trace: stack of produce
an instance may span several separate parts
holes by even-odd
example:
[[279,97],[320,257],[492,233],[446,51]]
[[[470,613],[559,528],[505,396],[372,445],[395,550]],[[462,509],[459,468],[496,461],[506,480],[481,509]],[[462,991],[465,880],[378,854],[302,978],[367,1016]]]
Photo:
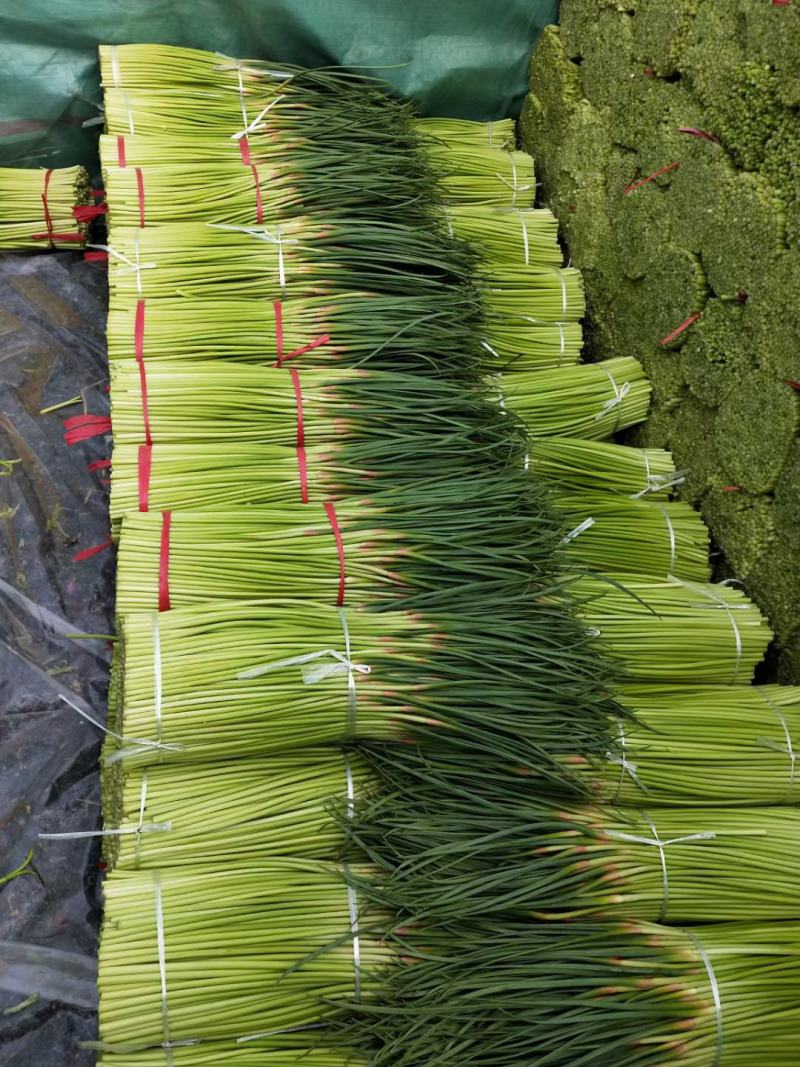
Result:
[[86,241],[87,220],[91,213],[80,210],[91,204],[91,191],[86,169],[77,167],[38,170],[14,168],[0,168],[0,250],[74,248],[79,247]]
[[[357,802],[383,788],[374,751],[438,752],[444,760],[493,759],[534,773],[553,788],[581,791],[582,770],[569,762],[579,752],[599,766],[612,741],[612,667],[599,657],[564,576],[566,523],[525,468],[526,438],[521,422],[499,410],[493,384],[481,384],[493,322],[563,306],[571,331],[535,333],[540,351],[574,342],[581,305],[578,279],[555,270],[552,219],[528,209],[518,216],[528,254],[539,247],[547,263],[529,270],[533,304],[524,304],[522,270],[497,277],[486,327],[476,253],[459,235],[476,206],[533,202],[532,164],[499,146],[461,148],[473,167],[465,179],[441,137],[367,79],[292,69],[159,46],[101,48],[107,124],[102,151],[109,205],[110,343],[113,436],[111,511],[119,541],[119,622],[104,759],[106,917],[100,953],[100,1046],[109,1064],[148,1064],[160,1053],[183,1065],[340,1064],[328,1028],[348,1005],[374,1002],[402,955],[387,939],[395,919],[370,903],[363,854],[346,842]],[[465,206],[444,214],[440,195],[448,188]]]
[[[531,435],[526,467],[555,486],[555,502],[573,521],[564,553],[592,573],[575,573],[570,585],[591,636],[621,667],[620,701],[633,715],[613,722],[614,740],[600,762],[577,751],[564,759],[586,787],[583,799],[547,797],[553,786],[530,769],[475,755],[387,748],[369,755],[381,788],[359,803],[349,838],[382,872],[358,884],[374,903],[400,915],[397,943],[411,965],[391,973],[386,1008],[359,1007],[375,1064],[450,1064],[662,1063],[672,1058],[694,1063],[792,1063],[798,970],[795,923],[800,875],[792,859],[796,794],[797,691],[747,686],[771,636],[760,612],[736,586],[708,584],[707,536],[697,518],[667,496],[684,478],[663,451],[632,449],[602,440],[645,417],[647,404],[636,401],[636,385],[645,378],[635,361],[619,352],[610,363],[558,370],[488,367],[508,410],[521,413]],[[591,393],[604,372],[623,365],[625,385],[598,402]],[[575,927],[575,919],[602,920],[603,926]],[[644,926],[642,919],[688,927]],[[594,529],[611,515],[619,526]],[[767,928],[742,924],[779,919]],[[606,420],[617,407],[620,424]]]

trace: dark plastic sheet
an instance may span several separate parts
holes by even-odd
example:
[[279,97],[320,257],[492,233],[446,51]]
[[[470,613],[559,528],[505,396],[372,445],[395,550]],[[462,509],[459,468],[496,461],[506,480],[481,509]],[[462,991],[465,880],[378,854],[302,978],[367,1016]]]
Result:
[[360,68],[385,78],[402,94],[417,100],[424,114],[489,120],[518,115],[524,97],[528,57],[542,27],[556,20],[558,0],[274,0],[56,0],[31,0],[19,6],[5,0],[0,5],[0,43],[4,60],[0,70],[0,165],[65,165],[94,162],[97,127],[81,129],[82,121],[97,116],[100,97],[96,51],[98,43],[157,42],[216,50],[239,57],[266,58],[308,66],[334,64]]
[[[105,348],[106,274],[73,253],[31,256],[0,255],[0,459],[17,460],[6,475],[0,475],[0,1064],[34,1067],[89,1067],[96,1055],[80,1049],[80,1042],[96,1037],[94,976],[98,922],[99,838],[62,841],[39,840],[38,833],[92,830],[100,824],[100,803],[97,765],[101,734],[62,698],[103,721],[110,651],[107,640],[75,638],[78,633],[109,634],[113,627],[113,556],[109,548],[79,563],[72,560],[77,551],[108,539],[106,491],[101,479],[105,471],[89,472],[88,461],[108,454],[103,437],[68,448],[63,441],[64,416],[107,409]],[[85,401],[53,414],[39,415],[41,408],[82,393]],[[31,848],[33,872],[3,883],[3,876],[22,865]],[[37,993],[34,1003],[8,1013]]]

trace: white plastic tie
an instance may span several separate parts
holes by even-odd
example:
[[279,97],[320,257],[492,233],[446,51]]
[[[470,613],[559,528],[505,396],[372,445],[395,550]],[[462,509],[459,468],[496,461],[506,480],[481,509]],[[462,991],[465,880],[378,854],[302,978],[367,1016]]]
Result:
[[626,754],[627,741],[622,722],[617,722],[620,741],[621,752],[620,756],[612,751],[606,752],[606,759],[611,763],[620,766],[620,776],[613,802],[618,803],[626,773],[638,788],[645,793],[649,792],[648,788],[644,785],[638,776],[638,765],[627,759]]
[[[350,883],[348,866],[345,861],[344,870],[347,878],[348,902],[350,926],[352,936],[354,969],[354,994],[357,1001],[361,999],[361,950],[358,917],[358,902],[355,887]],[[348,757],[344,752],[344,762],[347,792],[347,818],[352,820],[355,812],[355,796],[354,781]]]
[[523,212],[518,210],[516,213],[520,223],[522,231],[524,252],[524,261],[526,266],[530,266],[530,258],[529,239],[527,223]]
[[120,72],[118,57],[117,46],[112,45],[110,48],[110,55],[114,87],[119,88],[121,83]]
[[[712,603],[713,607],[720,608],[726,612],[731,625],[736,647],[736,660],[730,684],[736,684],[739,680],[743,650],[742,637],[731,606],[713,592],[694,583],[686,581],[670,575],[671,579],[687,589],[696,593]],[[752,605],[748,603],[732,606],[738,610],[749,610]]]
[[172,1054],[172,1048],[170,1032],[167,995],[166,952],[164,928],[163,901],[161,875],[159,871],[153,873],[155,904],[157,944],[161,991],[161,1011],[163,1035],[164,1039],[162,1046],[164,1048],[167,1067],[172,1067],[174,1060]]
[[348,681],[348,733],[352,735],[355,730],[357,706],[357,698],[355,678],[356,672],[367,676],[371,671],[370,665],[353,662],[351,658],[350,637],[345,608],[338,608],[337,613],[341,623],[345,646],[345,654],[333,649],[325,649],[263,664],[243,670],[237,674],[237,679],[253,679],[274,671],[296,666],[300,667],[304,684],[314,684],[325,679],[346,673]]
[[779,720],[783,730],[785,739],[785,746],[766,738],[759,738],[759,743],[765,747],[784,753],[788,756],[790,764],[789,777],[786,799],[787,804],[792,801],[796,778],[797,760],[800,753],[796,752],[794,748],[791,734],[785,717],[780,708],[771,698],[763,687],[757,685],[756,690],[762,698],[775,713]]
[[672,520],[665,506],[657,502],[656,505],[660,511],[666,524],[668,532],[670,548],[670,556],[669,571],[671,574],[675,567],[677,556],[676,534]]
[[86,247],[101,250],[122,263],[123,267],[117,268],[117,272],[122,274],[135,273],[136,277],[137,293],[142,294],[141,270],[156,269],[158,264],[154,262],[140,263],[139,244],[140,231],[136,229],[134,237],[134,249],[135,259],[131,260],[125,255],[109,245],[101,244],[87,243]]
[[670,845],[686,844],[715,839],[717,833],[709,831],[704,831],[669,839],[661,839],[656,826],[650,817],[644,812],[640,812],[652,831],[652,838],[620,831],[610,830],[604,831],[605,836],[617,840],[656,847],[659,852],[663,883],[662,903],[658,919],[659,923],[667,920],[670,893],[666,850]]
[[608,378],[614,392],[614,396],[602,404],[601,408],[595,416],[595,421],[598,421],[613,411],[615,411],[615,416],[614,431],[618,430],[620,419],[622,402],[629,393],[631,387],[628,381],[624,382],[621,387],[618,386],[612,374],[604,367],[602,369]]
[[715,1055],[710,1067],[719,1067],[722,1058],[724,1038],[722,1004],[719,986],[709,954],[698,938],[693,932],[686,930],[686,934],[694,944],[706,969],[715,1006],[716,1018],[716,1046]]
[[596,520],[590,516],[585,519],[572,530],[563,537],[560,543],[562,545],[566,545],[568,544],[594,525]]
[[300,240],[296,238],[287,238],[283,236],[280,226],[276,226],[274,232],[265,227],[254,227],[209,223],[210,228],[241,232],[268,243],[277,245],[279,282],[282,295],[286,290],[286,275],[283,246],[287,244],[296,244]]
[[[132,745],[138,748],[144,748],[170,750],[179,750],[184,747],[179,744],[164,744],[147,739],[126,737],[110,729],[82,709],[78,705],[62,694],[58,697],[90,723],[107,735],[124,744]],[[115,762],[118,752],[108,758],[107,763]]]
[[265,125],[262,121],[266,114],[284,98],[284,94],[277,96],[264,107],[256,118],[252,122],[246,123],[243,129],[232,135],[230,139],[235,140],[239,140],[263,129]]

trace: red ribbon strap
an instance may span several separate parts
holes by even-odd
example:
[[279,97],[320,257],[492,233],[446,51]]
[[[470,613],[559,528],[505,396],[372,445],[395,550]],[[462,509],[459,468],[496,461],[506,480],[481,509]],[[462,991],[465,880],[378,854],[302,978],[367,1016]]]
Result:
[[99,460],[94,460],[88,464],[88,470],[91,472],[111,467],[111,459],[101,459]]
[[302,394],[298,372],[294,369],[289,370],[295,394],[297,409],[297,435],[296,446],[300,479],[301,499],[303,503],[308,503],[309,499],[308,489],[307,462],[304,435],[303,408]]
[[171,610],[171,604],[169,588],[169,567],[170,549],[171,511],[163,511],[162,517],[158,585],[158,608],[159,612]]
[[126,163],[125,138],[121,135],[117,135],[117,146],[118,166],[121,168],[125,168],[127,164]]
[[90,262],[107,262],[109,258],[109,254],[101,251],[89,251],[84,253],[84,260]]
[[659,341],[660,346],[666,346],[682,334],[682,333],[702,317],[702,313],[698,312],[691,315],[674,330]]
[[247,136],[245,136],[239,139],[239,145],[242,161],[245,166],[252,166],[251,158],[249,148],[249,142]]
[[152,445],[152,438],[149,417],[148,395],[146,369],[143,351],[145,316],[145,302],[142,298],[137,303],[135,318],[135,356],[139,370],[142,410],[145,438],[147,445]]
[[88,547],[75,553],[72,558],[73,562],[81,562],[90,558],[100,553],[113,544],[110,539],[96,545]]
[[149,512],[149,495],[152,461],[152,445],[148,444],[139,446],[138,457],[138,486],[139,508],[141,512]]
[[140,229],[145,227],[145,201],[143,176],[141,167],[136,167],[135,172],[137,184],[138,196],[139,218]]
[[72,213],[74,218],[80,222],[90,222],[96,218],[107,213],[108,209],[108,205],[104,203],[95,205],[78,205],[74,207]]
[[111,432],[112,425],[110,417],[106,415],[84,414],[65,419],[64,426],[66,431],[63,436],[66,443],[70,446],[82,441],[91,439]]
[[47,235],[51,245],[53,238],[53,225],[48,203],[48,192],[51,176],[53,172],[52,169],[45,170],[43,190],[41,196],[43,205],[44,217],[47,229]]
[[286,354],[283,353],[284,337],[283,332],[282,303],[279,299],[273,302],[276,336],[276,353],[277,357],[276,366],[281,367],[284,362],[299,355],[303,354],[329,342],[331,338],[329,334],[324,334],[311,342]]
[[330,502],[325,502],[324,506],[333,534],[336,544],[339,562],[339,583],[337,599],[336,603],[338,607],[343,606],[345,595],[345,555],[343,542],[334,504]]

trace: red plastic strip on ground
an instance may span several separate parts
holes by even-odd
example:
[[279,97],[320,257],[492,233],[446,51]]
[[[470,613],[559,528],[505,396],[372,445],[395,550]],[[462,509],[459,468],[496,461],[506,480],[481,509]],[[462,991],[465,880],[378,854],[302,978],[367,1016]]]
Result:
[[105,415],[84,414],[67,418],[64,423],[65,430],[64,439],[67,445],[71,446],[77,443],[110,433],[112,426],[110,417]]
[[112,463],[111,459],[102,459],[98,460],[94,460],[88,464],[88,470],[91,472],[111,467]]
[[93,546],[88,547],[75,553],[72,558],[73,562],[81,562],[93,557],[106,549],[112,545],[112,541],[110,539]]

